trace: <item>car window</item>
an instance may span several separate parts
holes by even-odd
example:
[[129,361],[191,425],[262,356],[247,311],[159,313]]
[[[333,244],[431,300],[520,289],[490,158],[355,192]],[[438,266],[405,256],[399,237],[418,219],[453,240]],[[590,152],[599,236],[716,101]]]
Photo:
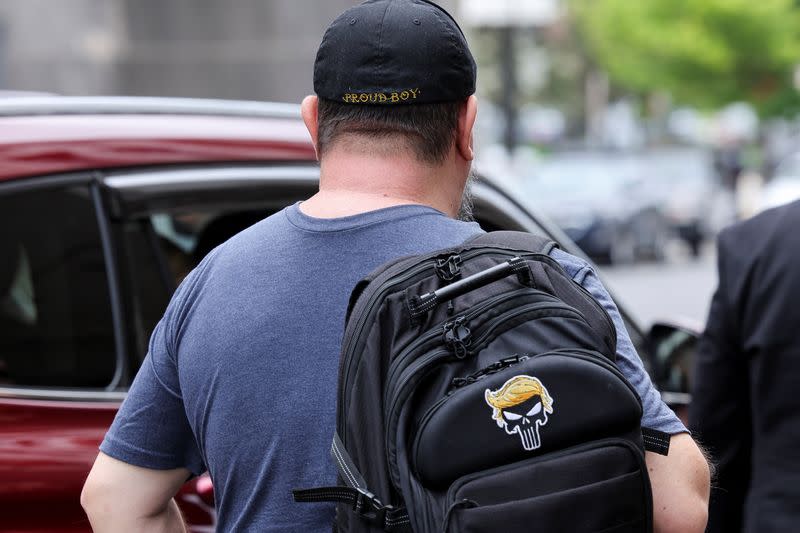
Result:
[[0,384],[23,386],[100,388],[110,384],[115,370],[115,343],[104,257],[94,209],[87,186],[30,190],[5,194],[0,191]]
[[269,215],[272,211],[265,209],[237,209],[230,206],[223,208],[207,207],[192,209],[185,207],[176,212],[160,211],[132,220],[125,221],[122,225],[126,255],[129,260],[124,272],[129,289],[125,291],[132,300],[134,335],[133,358],[132,365],[137,366],[146,354],[148,341],[153,329],[161,317],[174,290],[211,250],[234,235]]
[[121,291],[125,312],[126,342],[128,361],[123,387],[136,372],[147,351],[151,333],[162,316],[175,289],[186,276],[212,249],[240,231],[288,205],[312,195],[318,188],[319,169],[315,164],[299,165],[244,166],[240,167],[208,166],[180,169],[156,169],[145,171],[123,171],[105,176],[103,190],[109,209],[116,253],[124,260],[119,263]]

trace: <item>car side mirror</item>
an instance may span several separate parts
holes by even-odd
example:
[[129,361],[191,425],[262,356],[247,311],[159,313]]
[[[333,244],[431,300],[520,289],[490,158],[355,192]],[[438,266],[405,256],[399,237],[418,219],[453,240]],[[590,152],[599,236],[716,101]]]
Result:
[[690,326],[670,323],[657,323],[651,327],[648,337],[650,352],[653,356],[653,379],[657,388],[661,391],[662,398],[668,405],[681,414],[688,406],[691,400],[690,395],[694,377],[695,355],[700,334],[699,329]]

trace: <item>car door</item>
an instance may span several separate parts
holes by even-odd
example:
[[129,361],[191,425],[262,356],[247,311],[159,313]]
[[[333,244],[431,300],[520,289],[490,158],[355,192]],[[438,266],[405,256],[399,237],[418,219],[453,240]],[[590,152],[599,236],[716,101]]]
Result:
[[[251,169],[204,169],[188,173],[173,170],[139,173],[117,179],[117,188],[100,183],[97,174],[58,176],[0,183],[0,481],[0,530],[26,532],[63,531],[92,531],[79,502],[80,491],[100,444],[146,352],[147,340],[179,281],[214,246],[255,221],[307,194],[315,187],[318,172],[315,168],[279,170],[268,168],[256,176]],[[176,498],[193,532],[214,531],[213,491],[207,475],[187,482]]]
[[[118,256],[117,226],[110,218],[103,189],[94,174],[22,180],[0,184],[0,481],[0,530],[21,532],[92,531],[79,502],[80,491],[105,433],[111,423],[138,366],[130,364],[134,345],[128,320],[135,315],[129,307],[131,287],[125,284],[124,257]],[[213,531],[213,507],[210,503],[210,484],[206,478],[189,481],[177,498],[194,531]],[[169,287],[151,287],[150,298],[165,304],[170,294]]]
[[90,175],[66,178],[29,180],[0,184],[0,481],[0,529],[18,531],[89,531],[88,523],[78,503],[80,490],[101,439],[123,395],[114,389],[121,379],[108,270]]

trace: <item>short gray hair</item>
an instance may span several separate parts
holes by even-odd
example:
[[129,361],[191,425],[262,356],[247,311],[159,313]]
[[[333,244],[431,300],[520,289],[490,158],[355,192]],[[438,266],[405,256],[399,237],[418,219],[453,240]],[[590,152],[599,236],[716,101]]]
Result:
[[318,108],[318,152],[322,158],[327,149],[342,137],[354,135],[373,140],[391,140],[398,137],[404,140],[420,161],[433,164],[442,163],[455,143],[459,112],[464,102],[454,102],[400,105],[366,105],[341,103],[320,98]]

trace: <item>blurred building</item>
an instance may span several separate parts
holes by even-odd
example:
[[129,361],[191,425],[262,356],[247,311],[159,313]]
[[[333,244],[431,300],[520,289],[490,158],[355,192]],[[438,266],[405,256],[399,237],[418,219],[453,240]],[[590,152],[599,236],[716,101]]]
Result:
[[115,91],[115,64],[121,53],[124,40],[123,2],[118,0],[65,0],[57,2],[46,0],[5,0],[0,3],[0,90],[21,90],[54,91],[69,94],[108,93]]
[[[44,91],[70,95],[113,94],[263,99],[296,102],[311,91],[313,59],[324,29],[339,12],[359,2],[351,0],[3,0],[0,4],[0,90]],[[441,3],[451,9],[455,1]]]

